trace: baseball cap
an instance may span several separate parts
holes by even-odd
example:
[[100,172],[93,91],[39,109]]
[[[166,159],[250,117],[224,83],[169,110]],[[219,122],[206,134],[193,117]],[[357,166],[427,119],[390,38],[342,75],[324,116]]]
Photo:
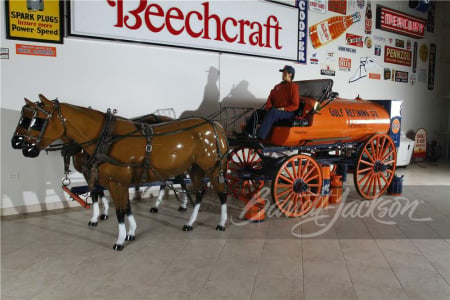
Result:
[[293,74],[291,75],[295,75],[295,70],[292,66],[286,65],[283,67],[284,68],[279,70],[280,72],[287,71],[287,72]]

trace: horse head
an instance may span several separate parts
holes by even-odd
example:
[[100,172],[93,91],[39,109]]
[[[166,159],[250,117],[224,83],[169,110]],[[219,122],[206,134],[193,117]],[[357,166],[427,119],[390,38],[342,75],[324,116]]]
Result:
[[28,135],[28,130],[35,112],[33,105],[36,104],[25,98],[24,99],[26,103],[22,108],[20,118],[17,126],[12,137],[11,142],[13,149],[22,149],[24,146],[25,137]]
[[61,114],[60,105],[57,100],[51,101],[41,94],[39,96],[41,103],[25,102],[35,111],[28,129],[28,133],[25,138],[22,147],[23,155],[27,157],[37,157],[42,149],[44,149],[52,143],[63,136],[65,127],[63,118]]

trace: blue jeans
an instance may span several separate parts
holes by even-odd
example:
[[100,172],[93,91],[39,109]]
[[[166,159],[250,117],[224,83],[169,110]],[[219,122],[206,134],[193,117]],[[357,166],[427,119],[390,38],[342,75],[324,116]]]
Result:
[[256,133],[257,137],[258,137],[263,140],[268,136],[272,128],[274,123],[281,120],[292,119],[296,113],[292,111],[283,111],[275,109],[271,109],[265,113],[264,118],[261,125],[258,129]]

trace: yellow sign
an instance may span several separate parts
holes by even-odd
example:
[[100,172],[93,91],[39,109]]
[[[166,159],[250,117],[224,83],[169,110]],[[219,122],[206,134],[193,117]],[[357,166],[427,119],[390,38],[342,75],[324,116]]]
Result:
[[48,42],[59,43],[63,43],[63,23],[62,2],[58,0],[10,0],[6,2],[7,37],[10,39],[29,40]]

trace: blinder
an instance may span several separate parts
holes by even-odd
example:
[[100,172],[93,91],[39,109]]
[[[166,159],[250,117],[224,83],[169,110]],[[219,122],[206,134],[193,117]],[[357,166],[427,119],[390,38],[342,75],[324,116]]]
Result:
[[[54,105],[52,110],[50,113],[45,110],[40,106],[36,106],[34,111],[34,115],[29,126],[29,129],[40,133],[37,137],[29,135],[25,137],[30,141],[27,146],[23,148],[23,154],[28,157],[36,157],[39,153],[36,156],[36,151],[39,152],[40,151],[38,147],[41,140],[45,132],[49,122],[53,115],[55,111],[58,113],[58,117],[60,120],[64,128],[64,133],[65,135],[66,128],[65,124],[65,120],[61,113],[59,102],[58,100],[54,100]],[[38,117],[39,112],[45,113],[45,118]]]

